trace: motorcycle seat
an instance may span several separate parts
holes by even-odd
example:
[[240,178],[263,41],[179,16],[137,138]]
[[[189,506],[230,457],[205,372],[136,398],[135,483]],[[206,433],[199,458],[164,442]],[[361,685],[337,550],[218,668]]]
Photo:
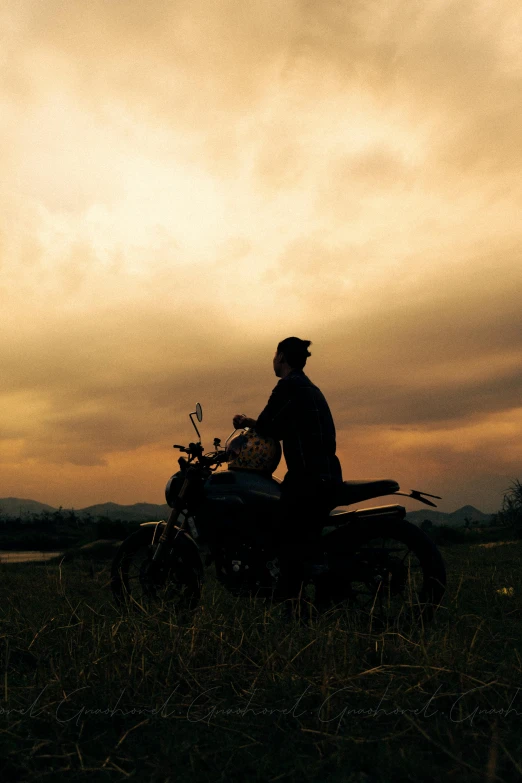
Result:
[[398,491],[400,487],[396,481],[389,479],[372,479],[366,480],[343,481],[337,493],[336,501],[336,505],[350,505],[354,503],[380,496],[392,494]]

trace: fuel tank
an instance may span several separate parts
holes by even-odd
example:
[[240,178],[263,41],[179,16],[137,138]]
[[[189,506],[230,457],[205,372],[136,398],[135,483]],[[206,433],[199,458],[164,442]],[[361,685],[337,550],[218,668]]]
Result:
[[272,507],[278,502],[280,495],[280,484],[276,479],[251,470],[242,470],[237,469],[217,472],[212,474],[206,481],[204,485],[205,500],[217,505],[222,504],[232,506],[268,506]]

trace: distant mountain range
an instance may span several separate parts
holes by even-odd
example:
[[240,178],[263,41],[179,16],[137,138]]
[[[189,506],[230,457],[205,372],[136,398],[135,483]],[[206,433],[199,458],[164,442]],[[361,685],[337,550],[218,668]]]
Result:
[[[170,510],[166,504],[162,505],[143,503],[138,503],[131,505],[123,505],[110,502],[94,505],[81,509],[74,509],[75,515],[79,517],[90,517],[94,520],[101,516],[114,520],[120,520],[130,522],[148,521],[164,519]],[[47,511],[51,513],[58,511],[55,507],[29,499],[11,498],[2,498],[0,502],[0,512],[9,516],[21,516],[22,518]],[[66,512],[71,509],[61,508]]]
[[0,512],[10,516],[16,516],[20,515],[22,517],[35,513],[36,514],[46,511],[51,513],[57,510],[52,506],[29,499],[22,499],[9,497],[7,498],[0,499]]
[[[138,503],[131,505],[123,505],[110,502],[73,510],[78,517],[85,517],[89,516],[94,520],[101,516],[114,520],[120,520],[128,522],[148,521],[166,519],[170,510],[166,504],[160,505],[145,503]],[[407,513],[407,520],[417,525],[421,525],[424,520],[429,520],[435,525],[446,525],[454,527],[464,526],[467,519],[480,525],[489,525],[493,514],[485,514],[469,504],[453,512],[448,513],[426,509],[421,509]],[[26,517],[46,511],[52,513],[59,510],[51,506],[30,499],[10,498],[2,498],[0,502],[0,513],[10,516],[17,516]],[[70,509],[61,509],[67,511]]]
[[471,523],[476,522],[480,525],[488,526],[494,514],[488,514],[484,513],[470,505],[466,505],[461,508],[453,512],[449,513],[440,512],[427,509],[416,510],[412,512],[408,512],[406,516],[407,520],[417,525],[421,525],[424,520],[430,520],[435,526],[445,525],[453,527],[457,527],[464,526],[468,519]]

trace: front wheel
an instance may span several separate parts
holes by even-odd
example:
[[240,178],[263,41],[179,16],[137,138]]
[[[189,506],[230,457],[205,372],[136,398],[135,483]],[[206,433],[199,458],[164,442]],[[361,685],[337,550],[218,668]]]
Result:
[[203,569],[197,548],[194,542],[182,532],[175,538],[166,561],[159,566],[151,560],[154,550],[152,543],[155,528],[151,526],[143,526],[123,541],[114,558],[111,571],[111,588],[118,605],[129,601],[140,607],[167,602],[170,607],[183,611],[195,609],[200,599],[203,576]]
[[414,525],[403,520],[388,521],[370,520],[365,523],[353,522],[325,536],[330,571],[316,580],[316,600],[325,607],[344,603],[380,627],[405,620],[409,623],[420,620],[425,623],[431,620],[445,593],[446,575],[444,562],[436,546],[426,534]]

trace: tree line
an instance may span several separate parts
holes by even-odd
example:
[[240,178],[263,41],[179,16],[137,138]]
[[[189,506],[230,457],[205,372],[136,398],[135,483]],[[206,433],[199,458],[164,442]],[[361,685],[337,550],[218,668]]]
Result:
[[61,507],[57,510],[25,513],[11,514],[0,511],[0,550],[27,549],[57,550],[85,544],[98,539],[124,540],[135,528],[135,524],[101,515],[93,516],[88,512],[80,515],[72,509],[65,510]]

